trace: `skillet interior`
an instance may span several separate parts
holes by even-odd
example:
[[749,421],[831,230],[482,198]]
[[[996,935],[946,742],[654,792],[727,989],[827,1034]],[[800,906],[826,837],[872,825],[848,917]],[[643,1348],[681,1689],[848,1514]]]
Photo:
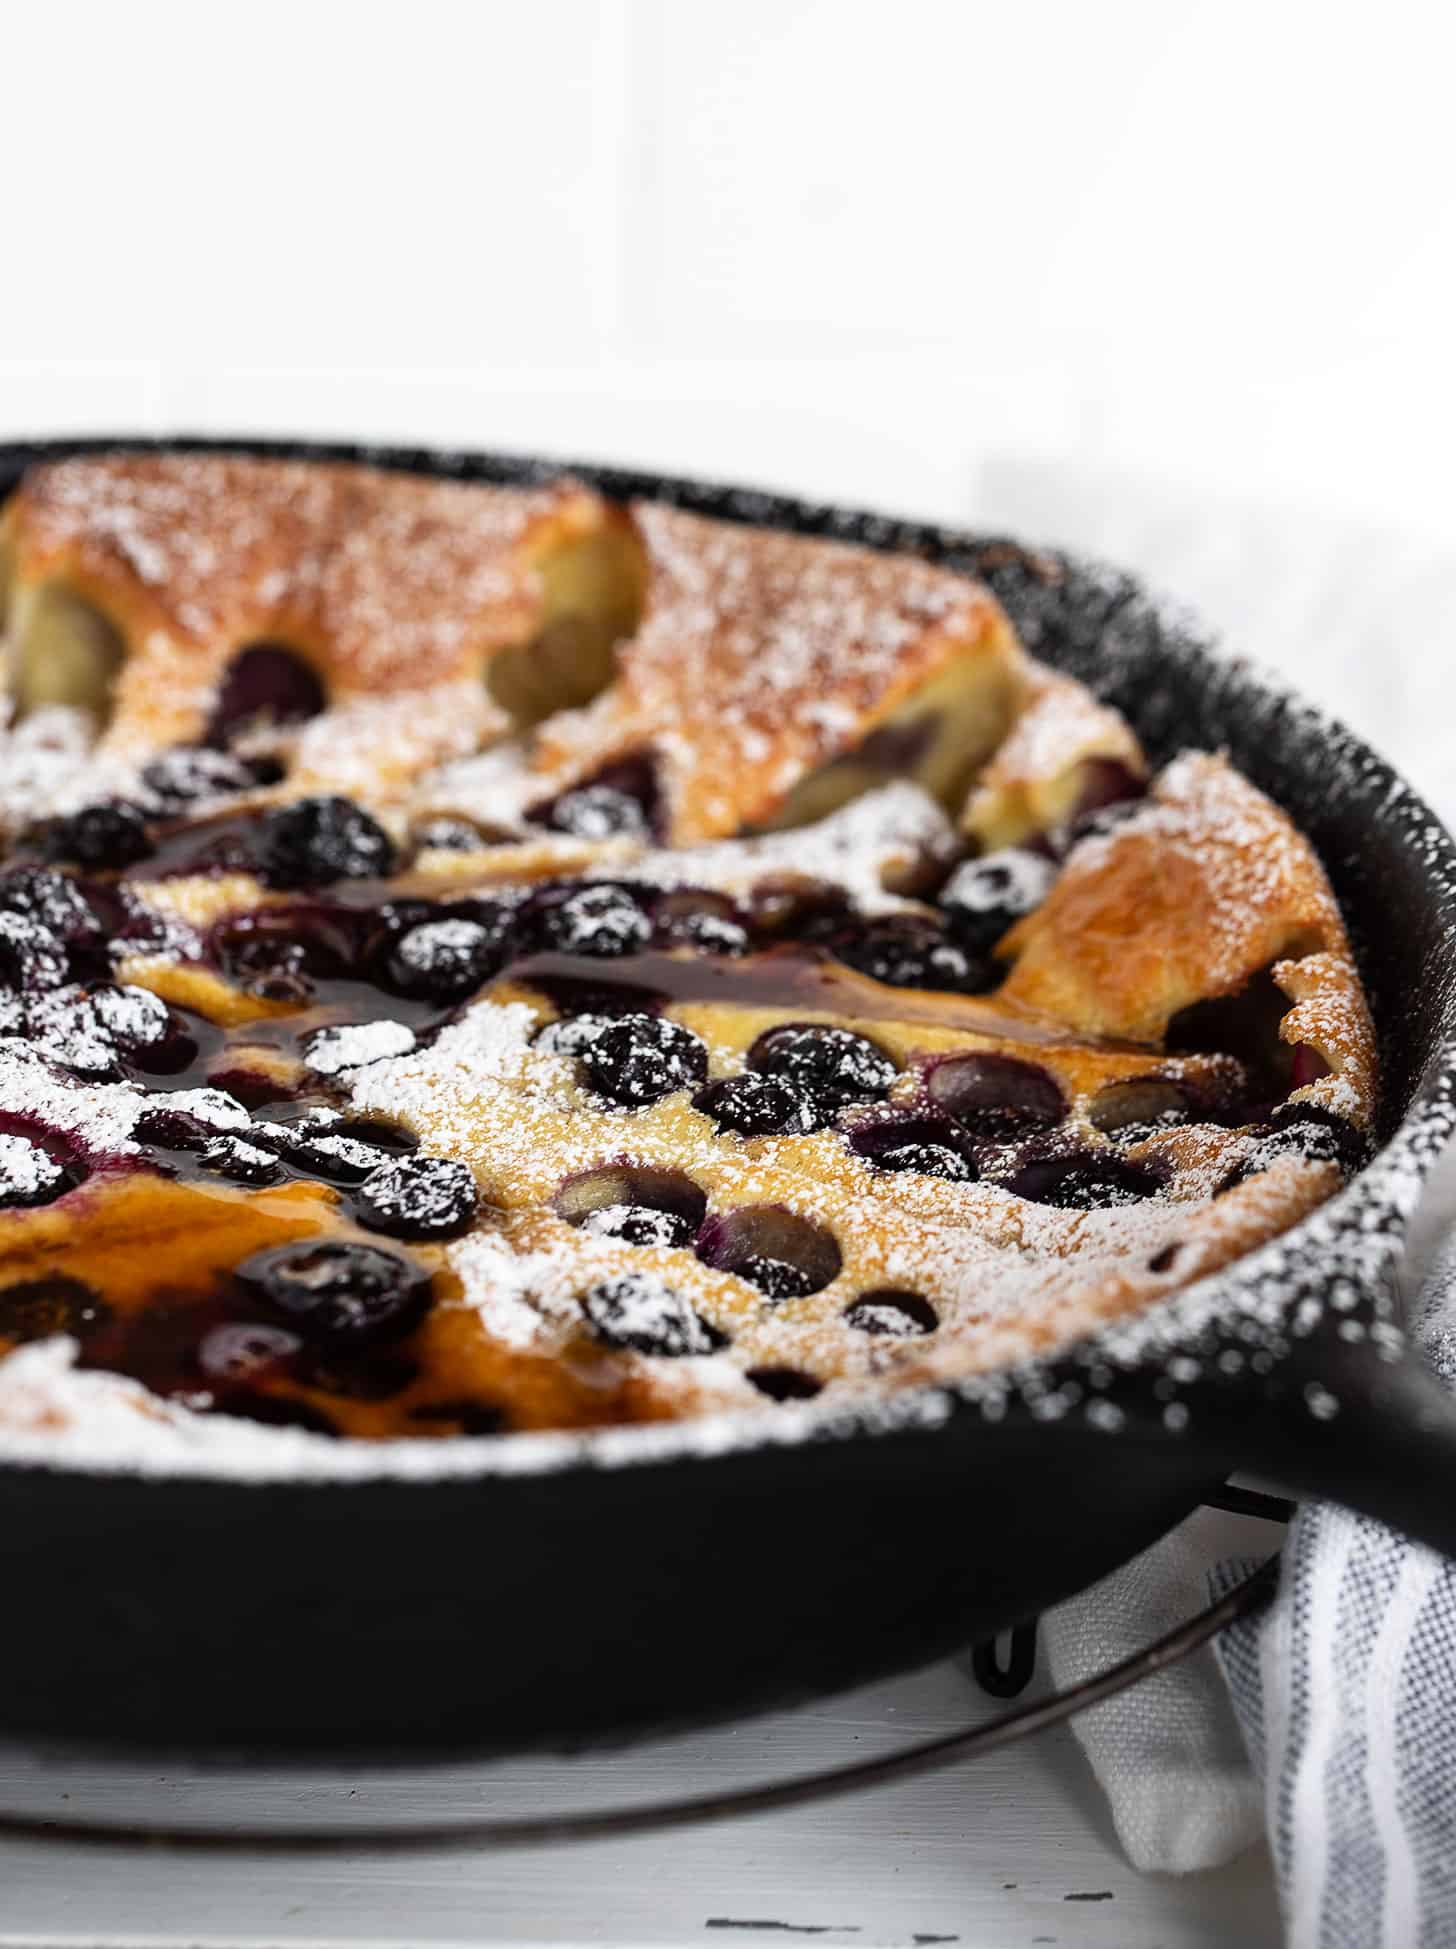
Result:
[[[990,1421],[975,1402],[955,1401],[937,1424],[874,1433],[850,1420],[796,1446],[753,1444],[641,1466],[437,1481],[252,1485],[0,1469],[1,1657],[14,1675],[0,1714],[13,1728],[169,1742],[406,1749],[463,1743],[494,1748],[618,1735],[780,1704],[925,1661],[1085,1584],[1168,1528],[1224,1471],[1238,1447],[1229,1437],[1114,1441],[1078,1415],[1042,1421],[1018,1408]],[[1127,578],[986,540],[743,492],[582,468],[611,492],[655,493],[711,512],[925,551],[990,578],[1034,653],[1086,679],[1125,711],[1155,758],[1188,744],[1218,746],[1288,809],[1319,847],[1351,926],[1380,1031],[1388,1134],[1407,1116],[1396,1148],[1418,1164],[1448,1126],[1453,959],[1451,859],[1420,808],[1369,751],[1234,664],[1217,663]],[[493,480],[557,471],[560,463],[228,442],[231,448],[356,459]],[[1355,1229],[1375,1202],[1395,1234],[1395,1186],[1371,1176],[1324,1222]],[[36,458],[118,442],[0,450],[0,493]],[[1245,1273],[1238,1266],[1212,1285],[1232,1299]],[[1129,1406],[1148,1374],[1129,1376]]]

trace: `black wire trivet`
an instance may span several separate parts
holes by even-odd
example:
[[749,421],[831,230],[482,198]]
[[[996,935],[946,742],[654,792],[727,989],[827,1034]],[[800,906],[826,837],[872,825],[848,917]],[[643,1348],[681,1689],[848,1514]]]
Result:
[[[1207,1608],[1124,1661],[1075,1686],[976,1726],[936,1737],[892,1753],[775,1782],[629,1807],[505,1819],[490,1817],[406,1824],[221,1830],[161,1822],[131,1823],[0,1813],[0,1838],[44,1839],[109,1847],[141,1845],[198,1853],[236,1852],[286,1854],[455,1848],[482,1850],[630,1837],[813,1803],[944,1767],[956,1761],[989,1753],[1058,1724],[1175,1663],[1269,1601],[1277,1585],[1277,1553]],[[1015,1697],[1031,1682],[1036,1656],[1035,1621],[974,1647],[971,1665],[978,1682],[992,1697]],[[1286,1523],[1295,1506],[1282,1498],[1227,1485],[1206,1505]]]

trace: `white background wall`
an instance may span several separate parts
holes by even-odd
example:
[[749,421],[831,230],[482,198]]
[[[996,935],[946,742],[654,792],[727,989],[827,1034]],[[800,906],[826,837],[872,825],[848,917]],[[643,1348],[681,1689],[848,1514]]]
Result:
[[[1448,478],[1456,445],[1456,143],[1448,9],[1288,0],[591,0],[254,0],[246,7],[52,0],[9,17],[0,139],[9,221],[0,299],[0,432],[149,428],[294,431],[524,445],[715,472],[1108,546],[1175,581],[1305,681],[1409,753],[1435,788],[1432,706],[1445,694],[1456,615]],[[1280,627],[1263,628],[1289,515],[1305,602],[1276,591]],[[1359,628],[1339,632],[1357,560]]]

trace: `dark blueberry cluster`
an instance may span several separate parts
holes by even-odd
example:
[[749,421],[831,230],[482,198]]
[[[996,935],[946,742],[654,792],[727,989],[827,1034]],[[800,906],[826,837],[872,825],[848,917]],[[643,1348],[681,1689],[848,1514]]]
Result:
[[789,1023],[773,1029],[758,1038],[749,1053],[750,1068],[792,1084],[814,1097],[831,1114],[853,1103],[866,1103],[884,1099],[898,1072],[893,1058],[867,1038],[841,1028],[826,1025]]
[[831,1116],[822,1101],[806,1089],[785,1078],[751,1071],[707,1085],[694,1099],[694,1106],[710,1117],[719,1129],[750,1137],[809,1133],[822,1128]]
[[278,1180],[282,1173],[281,1161],[272,1151],[228,1131],[209,1138],[197,1154],[196,1164],[203,1172],[235,1182],[255,1186],[267,1185]]
[[590,1085],[602,1096],[624,1106],[639,1107],[654,1103],[678,1090],[696,1086],[706,1078],[707,1049],[699,1037],[668,1018],[633,1012],[607,1021],[581,1048],[578,1056]]
[[345,879],[384,878],[394,870],[396,854],[392,839],[369,813],[340,795],[303,798],[265,812],[260,822],[257,839],[260,868],[270,883],[283,888],[319,887]]
[[596,1340],[613,1349],[670,1358],[710,1354],[724,1342],[675,1289],[642,1273],[630,1273],[595,1285],[584,1296],[581,1303]]
[[898,915],[864,921],[829,937],[828,943],[838,958],[862,973],[887,985],[981,995],[996,985],[1000,972],[987,958],[962,946],[941,924],[923,915]]
[[387,1160],[390,1154],[381,1146],[379,1129],[372,1127],[367,1138],[354,1134],[337,1112],[315,1108],[290,1122],[254,1122],[250,1133],[253,1140],[273,1150],[292,1171],[350,1188],[361,1184]]

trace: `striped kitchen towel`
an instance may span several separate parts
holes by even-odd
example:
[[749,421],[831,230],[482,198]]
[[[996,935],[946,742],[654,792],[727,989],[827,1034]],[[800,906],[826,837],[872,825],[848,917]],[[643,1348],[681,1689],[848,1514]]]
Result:
[[[1218,1642],[1219,1659],[1265,1795],[1266,1821],[1293,1949],[1456,1949],[1456,1566],[1374,1522],[1319,1503],[1302,1507],[1289,1530],[1277,1600],[1266,1615],[1234,1627]],[[1417,1322],[1436,1370],[1456,1388],[1456,1243],[1449,1239],[1425,1283]]]

